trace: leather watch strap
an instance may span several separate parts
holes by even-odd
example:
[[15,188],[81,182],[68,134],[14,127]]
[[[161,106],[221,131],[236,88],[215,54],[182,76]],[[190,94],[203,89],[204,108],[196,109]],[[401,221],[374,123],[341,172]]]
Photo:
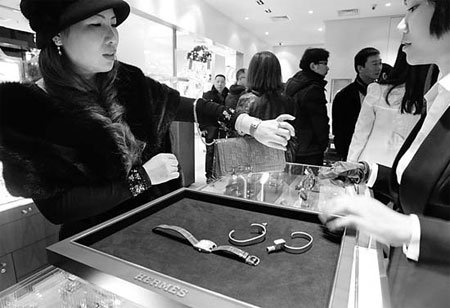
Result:
[[196,246],[197,245],[199,241],[188,231],[185,229],[184,228],[172,225],[171,225],[162,224],[155,227],[154,228],[154,229],[171,230],[177,232],[190,242],[192,246]]
[[259,264],[260,260],[257,256],[250,255],[246,252],[238,248],[231,246],[226,245],[222,246],[218,246],[213,242],[209,240],[203,239],[199,241],[188,231],[184,228],[172,225],[161,224],[153,228],[154,231],[165,231],[169,230],[177,232],[179,234],[189,241],[193,248],[201,252],[208,253],[214,253],[219,254],[223,252],[227,254],[230,254],[238,258],[247,264],[255,266]]
[[212,250],[213,253],[219,253],[224,252],[228,254],[230,254],[237,257],[242,260],[246,263],[250,265],[256,266],[260,263],[260,259],[258,257],[251,255],[248,253],[236,247],[231,246],[227,245],[223,245],[217,247]]

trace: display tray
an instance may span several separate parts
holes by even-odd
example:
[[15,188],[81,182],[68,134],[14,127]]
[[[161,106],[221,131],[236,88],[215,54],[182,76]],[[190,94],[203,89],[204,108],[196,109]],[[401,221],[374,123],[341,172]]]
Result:
[[[139,304],[155,307],[309,307],[347,307],[355,240],[354,235],[345,234],[341,237],[331,235],[323,228],[316,213],[302,210],[288,209],[243,199],[212,194],[186,189],[182,189],[112,220],[49,247],[49,259],[52,264],[94,283],[105,289],[130,299]],[[250,223],[268,223],[265,242],[240,248],[260,258],[260,265],[252,266],[228,256],[198,252],[186,241],[174,234],[169,236],[151,231],[155,226],[163,224],[180,226],[188,230],[198,239],[208,239],[219,245],[228,245],[228,233],[233,229],[242,237],[250,233]],[[266,247],[272,245],[274,240],[282,238],[295,246],[300,245],[299,239],[291,240],[290,234],[296,231],[308,232],[314,239],[312,249],[302,254],[291,254],[284,251],[267,254]]]

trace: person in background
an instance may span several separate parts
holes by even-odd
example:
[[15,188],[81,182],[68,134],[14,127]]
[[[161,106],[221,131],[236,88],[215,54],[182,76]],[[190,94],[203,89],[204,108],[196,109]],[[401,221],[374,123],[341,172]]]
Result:
[[[215,180],[213,173],[214,145],[214,140],[218,138],[224,138],[226,133],[221,132],[220,128],[219,123],[215,123],[212,125],[198,125],[201,131],[205,138],[206,144],[205,169],[206,182],[209,183]],[[215,76],[214,83],[210,91],[208,91],[203,94],[203,98],[209,101],[213,101],[225,106],[225,100],[227,96],[229,91],[226,85],[226,78],[223,74],[219,74]]]
[[[363,160],[391,167],[397,153],[406,138],[419,119],[423,111],[424,103],[424,93],[430,89],[430,83],[425,90],[425,85],[430,65],[424,65],[412,66],[407,63],[402,44],[399,49],[394,67],[390,75],[384,80],[370,84],[360,112],[350,146],[347,161],[356,162]],[[431,85],[435,83],[437,77],[435,73]]]
[[329,229],[333,230],[344,227],[354,228],[373,237],[377,241],[392,246],[388,271],[391,306],[400,308],[437,307],[448,307],[450,300],[449,286],[450,282],[450,113],[450,0],[402,0],[406,8],[406,15],[399,25],[399,29],[403,32],[402,44],[410,65],[436,64],[440,71],[439,80],[425,95],[427,109],[400,149],[391,168],[375,164],[341,162],[329,173],[321,177],[339,177],[350,182],[365,182],[375,190],[390,192],[397,211],[391,209],[375,199],[365,196],[352,196],[340,197],[332,200],[323,207],[321,217]]
[[[243,94],[238,101],[236,108],[236,112],[245,112],[252,116],[262,119],[272,119],[282,114],[295,114],[295,106],[293,100],[283,94],[283,87],[281,71],[281,67],[278,59],[271,51],[263,51],[255,54],[252,58],[249,65],[247,76],[247,83],[248,93]],[[291,138],[288,144],[288,148],[286,152],[286,161],[293,162],[295,155],[295,138]]]
[[345,87],[335,95],[332,105],[332,132],[334,136],[334,143],[337,154],[341,160],[345,160],[348,154],[348,150],[364,97],[366,96],[368,85],[378,79],[381,71],[382,65],[380,53],[376,48],[368,47],[359,51],[354,58],[354,68],[357,74],[355,81]]
[[261,121],[246,114],[230,116],[224,106],[201,99],[197,100],[181,97],[178,92],[144,75],[139,68],[117,61],[116,54],[119,41],[117,27],[129,16],[130,6],[123,0],[86,1],[82,0],[58,1],[38,0],[22,0],[19,7],[36,33],[36,42],[39,53],[39,67],[43,78],[34,83],[0,83],[0,159],[3,164],[3,175],[7,189],[13,195],[32,199],[44,216],[53,224],[61,224],[60,239],[68,237],[180,187],[178,159],[170,152],[169,127],[173,120],[205,123],[224,122],[234,128],[250,133],[250,127],[255,123],[260,123],[253,133],[255,139],[269,146],[285,149],[294,127],[280,119]]
[[329,142],[329,119],[327,113],[325,90],[326,81],[324,79],[329,70],[328,64],[329,52],[321,48],[309,48],[304,52],[299,65],[301,71],[297,72],[293,77],[289,79],[286,85],[285,94],[294,99],[296,106],[296,119],[294,125],[296,132],[297,147],[295,161],[297,163],[322,166],[324,161],[324,154]]
[[378,79],[379,82],[386,80],[389,75],[393,69],[393,67],[387,63],[382,63],[382,67],[380,75]]
[[245,93],[246,91],[247,79],[246,81],[247,75],[247,70],[244,68],[240,68],[236,73],[236,83],[231,86],[229,90],[229,92],[225,100],[225,106],[234,110],[241,95]]

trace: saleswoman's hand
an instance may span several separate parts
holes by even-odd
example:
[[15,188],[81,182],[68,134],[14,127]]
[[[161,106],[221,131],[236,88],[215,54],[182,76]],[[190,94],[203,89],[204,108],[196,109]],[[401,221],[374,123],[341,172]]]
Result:
[[178,178],[180,175],[178,167],[178,161],[174,154],[168,153],[161,153],[153,157],[142,166],[146,171],[151,181],[152,185],[155,185],[167,182],[174,179]]
[[273,120],[266,120],[261,122],[257,128],[254,134],[254,138],[261,143],[267,146],[274,148],[280,149],[286,151],[286,147],[289,140],[291,136],[295,136],[295,130],[293,126],[285,121],[291,121],[296,118],[288,114],[284,114],[279,116]]
[[354,228],[374,237],[378,241],[387,245],[396,246],[400,246],[410,241],[412,234],[412,229],[411,218],[407,215],[401,214],[392,210],[377,200],[366,196],[340,196],[321,206],[319,218],[332,232],[347,227]]

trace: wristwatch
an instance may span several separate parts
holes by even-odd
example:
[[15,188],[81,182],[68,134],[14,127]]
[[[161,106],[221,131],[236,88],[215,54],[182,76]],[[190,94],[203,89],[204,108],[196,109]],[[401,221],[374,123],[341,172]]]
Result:
[[210,240],[205,239],[197,240],[190,232],[183,228],[178,226],[162,224],[153,228],[153,231],[158,233],[162,231],[174,231],[182,236],[191,244],[194,249],[200,252],[205,253],[214,253],[219,254],[230,255],[235,258],[236,258],[249,265],[256,266],[260,263],[260,259],[257,256],[251,255],[245,251],[233,246],[225,245],[218,245]]
[[253,138],[254,136],[254,134],[259,125],[261,124],[262,120],[258,119],[254,119],[256,120],[254,121],[250,124],[250,128],[249,133]]

